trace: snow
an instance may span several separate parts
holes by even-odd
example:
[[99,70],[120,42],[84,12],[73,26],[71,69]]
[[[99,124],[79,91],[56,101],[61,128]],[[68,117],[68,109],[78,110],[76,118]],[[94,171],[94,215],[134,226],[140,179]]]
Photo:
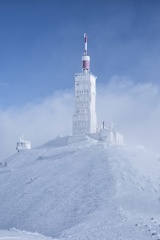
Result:
[[[2,164],[0,168],[0,190],[1,194],[0,201],[0,229],[9,229],[14,228],[31,232],[35,231],[43,235],[52,237],[53,239],[64,240],[68,239],[73,240],[101,240],[105,239],[110,240],[118,239],[128,240],[143,239],[147,240],[160,238],[160,155],[152,152],[141,146],[109,146],[104,142],[99,142],[88,137],[82,138],[78,141],[68,140],[73,143],[67,144],[65,137],[60,137],[35,149],[22,151],[3,161],[8,163],[7,165]],[[0,231],[0,239],[13,239],[16,234],[25,234],[24,239],[32,239],[32,234],[14,231]],[[38,235],[37,239],[48,239]],[[33,239],[37,240],[34,235]]]
[[19,240],[17,239],[22,240],[53,240],[53,238],[49,237],[45,237],[37,233],[32,233],[24,231],[20,231],[16,229],[11,229],[7,231],[7,230],[4,231],[0,230],[0,240],[4,239],[9,240],[14,240],[12,239]]

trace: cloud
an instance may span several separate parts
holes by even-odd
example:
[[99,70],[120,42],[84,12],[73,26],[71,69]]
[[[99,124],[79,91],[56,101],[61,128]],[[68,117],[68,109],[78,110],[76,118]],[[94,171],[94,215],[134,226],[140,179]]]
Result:
[[[107,126],[112,122],[113,122],[117,130],[124,134],[126,143],[131,144],[144,145],[152,150],[159,151],[160,127],[160,86],[152,83],[153,82],[137,83],[126,77],[113,76],[113,78],[105,85],[101,85],[97,87],[97,112],[98,124],[102,124],[103,120]],[[31,141],[33,148],[46,142],[60,134],[63,135],[71,134],[72,130],[72,119],[74,104],[74,100],[73,91],[60,91],[53,94],[53,95],[39,101],[27,104],[20,108],[12,107],[0,111],[0,127],[1,145],[0,143],[1,160],[16,152],[16,142],[21,134],[24,134],[25,138],[30,141]]]
[[40,145],[53,138],[60,134],[71,134],[72,126],[73,103],[73,94],[69,91],[60,91],[53,94],[53,96],[48,97],[40,101],[33,103],[29,103],[22,107],[18,108],[12,107],[4,111],[0,111],[0,130],[1,142],[0,146],[1,158],[2,159],[16,152],[15,150],[16,146],[16,142],[23,133],[25,139],[31,141],[33,147]]
[[159,151],[160,125],[160,87],[157,85],[150,82],[142,83],[137,83],[125,77],[114,76],[108,83],[107,85],[99,88],[97,99],[97,113],[101,122],[104,120],[108,123],[113,122],[118,130],[124,134],[127,143],[138,144],[144,145],[152,150]]

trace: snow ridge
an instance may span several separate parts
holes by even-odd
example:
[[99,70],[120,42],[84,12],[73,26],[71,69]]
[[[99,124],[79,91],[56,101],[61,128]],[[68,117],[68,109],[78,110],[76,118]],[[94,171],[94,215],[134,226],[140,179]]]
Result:
[[15,228],[32,232],[35,231],[41,234],[61,240],[70,239],[78,240],[89,239],[106,239],[110,240],[117,239],[152,239],[159,239],[160,231],[160,166],[159,155],[149,151],[142,147],[114,146],[109,146],[104,142],[99,142],[86,137],[66,145],[66,138],[60,138],[49,142],[38,148],[27,151],[22,151],[7,159],[7,165],[0,168],[0,189],[1,193],[0,204],[0,229],[6,229]]

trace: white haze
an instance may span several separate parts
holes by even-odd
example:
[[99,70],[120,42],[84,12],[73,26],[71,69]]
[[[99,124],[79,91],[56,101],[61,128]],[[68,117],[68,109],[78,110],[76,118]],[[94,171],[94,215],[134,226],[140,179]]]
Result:
[[[105,86],[99,85],[97,88],[97,112],[98,124],[101,124],[103,120],[107,125],[113,122],[117,130],[124,134],[126,143],[132,144],[143,145],[155,151],[159,151],[160,127],[160,87],[150,82],[144,83],[137,83],[125,77],[114,76]],[[22,133],[25,137],[25,138],[31,142],[33,148],[55,137],[60,134],[61,135],[71,134],[72,128],[72,120],[74,101],[73,91],[69,91],[61,91],[57,92],[43,100],[28,104],[22,107],[11,107],[5,110],[0,110],[0,134],[1,138],[0,151],[1,153],[0,158],[1,160],[16,152],[15,148],[16,146],[16,142]]]

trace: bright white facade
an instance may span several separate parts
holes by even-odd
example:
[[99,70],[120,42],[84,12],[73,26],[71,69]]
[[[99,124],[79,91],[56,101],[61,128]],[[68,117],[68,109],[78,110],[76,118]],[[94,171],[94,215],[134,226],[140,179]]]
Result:
[[31,149],[31,143],[29,141],[25,140],[24,141],[23,135],[22,135],[17,143],[16,149],[18,152],[22,150]]
[[84,37],[85,41],[85,49],[84,54],[82,57],[82,73],[79,73],[75,74],[75,105],[73,117],[73,135],[80,135],[90,133],[96,133],[97,126],[96,107],[96,77],[92,74],[90,72],[90,58],[87,54],[87,37],[85,33]]
[[73,118],[73,128],[72,137],[69,139],[75,141],[75,137],[77,140],[77,137],[81,138],[82,136],[86,135],[96,140],[103,141],[104,141],[109,145],[123,145],[124,143],[124,136],[113,128],[113,127],[112,123],[111,126],[106,128],[103,121],[103,125],[98,128],[97,126],[96,107],[96,78],[90,71],[90,56],[87,55],[87,36],[88,35],[84,34],[84,54],[82,57],[82,73],[79,73],[75,74],[75,104]]
[[98,128],[96,133],[86,134],[90,137],[96,140],[103,141],[107,143],[107,144],[112,146],[113,145],[124,145],[124,136],[119,132],[114,129],[113,124],[110,125],[112,126],[106,127],[104,126],[104,122],[103,125],[102,125]]
[[102,128],[101,126],[99,133],[100,138],[99,139],[103,141],[105,140],[109,145],[123,145],[124,143],[124,136],[113,128],[113,125],[111,125],[111,126],[107,128],[105,127]]

